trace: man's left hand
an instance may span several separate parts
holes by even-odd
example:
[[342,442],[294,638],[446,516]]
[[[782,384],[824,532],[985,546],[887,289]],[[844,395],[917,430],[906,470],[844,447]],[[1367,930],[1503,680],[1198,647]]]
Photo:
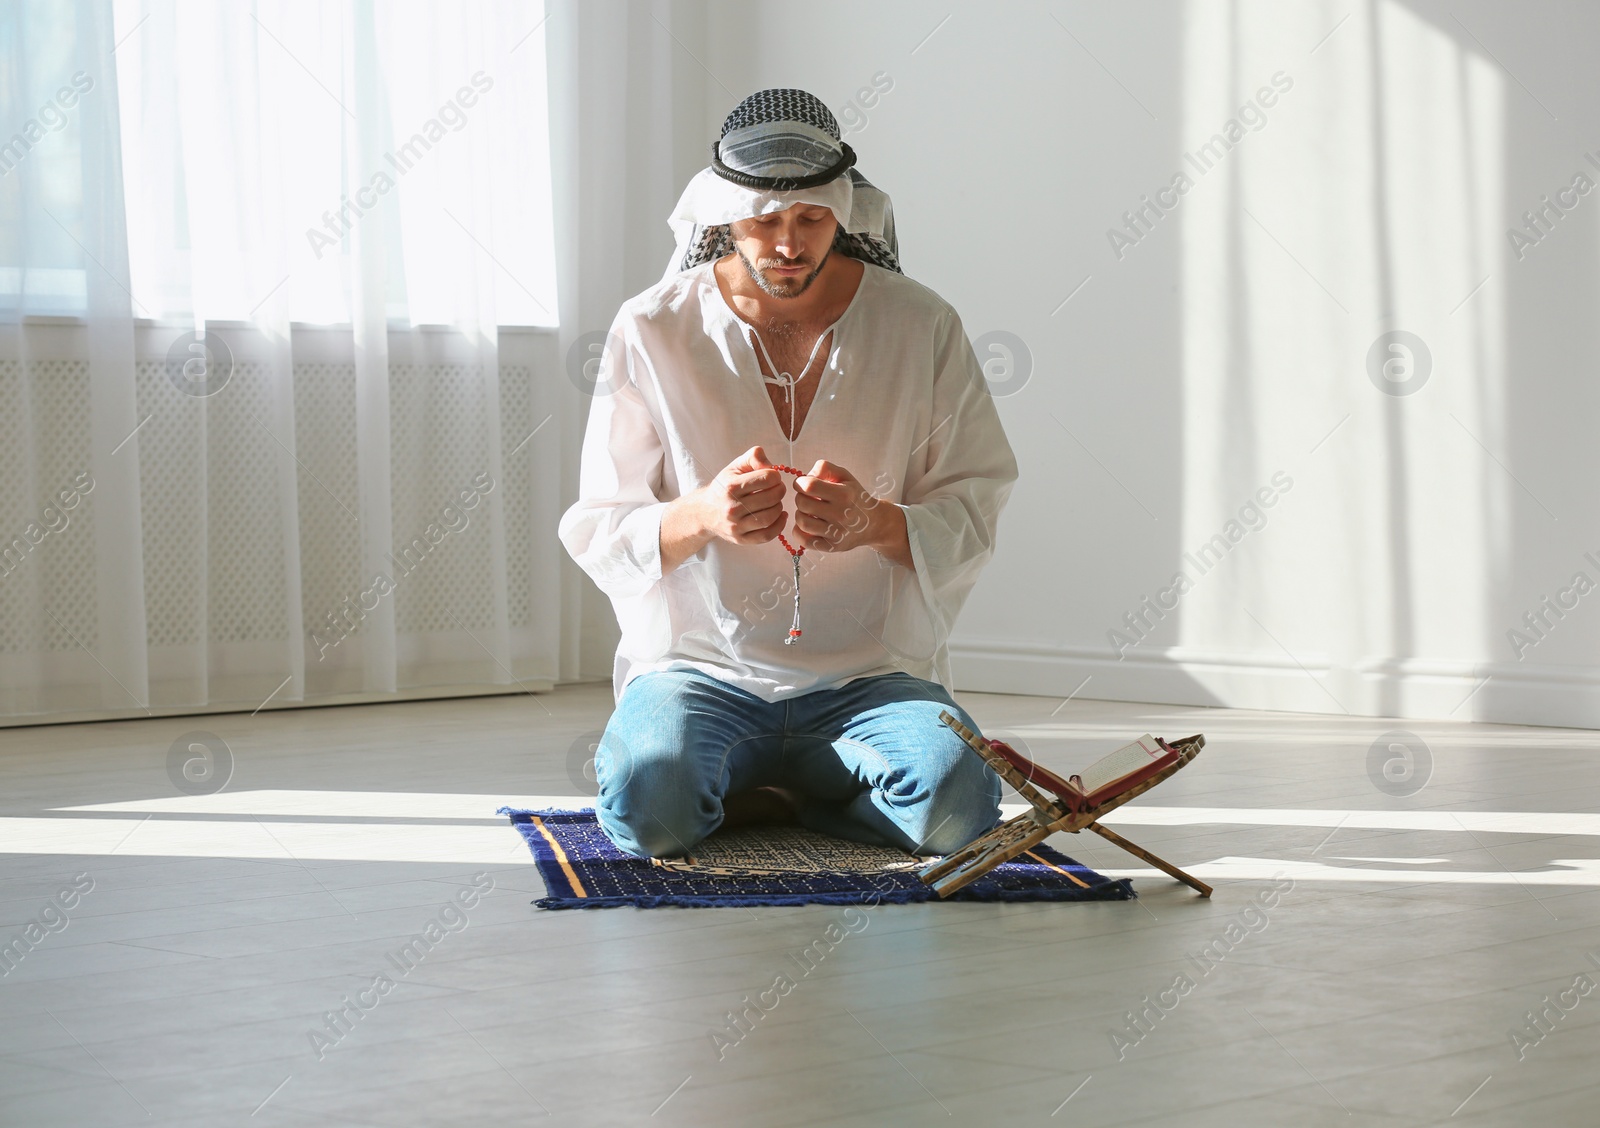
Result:
[[843,552],[861,546],[876,547],[884,541],[881,524],[885,509],[893,509],[871,494],[848,470],[824,460],[818,460],[809,473],[796,477],[796,510],[794,529],[803,547],[828,552]]

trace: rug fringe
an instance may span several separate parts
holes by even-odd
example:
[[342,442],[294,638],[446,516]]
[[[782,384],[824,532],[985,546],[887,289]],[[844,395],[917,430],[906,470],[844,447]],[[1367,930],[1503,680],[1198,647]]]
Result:
[[[626,895],[583,898],[548,896],[530,903],[545,909],[598,908],[629,906],[641,908],[678,907],[699,908],[790,907],[811,904],[838,905],[931,903],[942,900],[928,891],[907,889],[884,891],[875,897],[870,893],[830,893],[728,897],[681,895]],[[945,900],[955,902],[1079,902],[1085,899],[1064,888],[1058,897],[1046,889],[1014,890],[1008,889],[972,890],[968,888]],[[1095,888],[1103,900],[1129,900],[1137,897],[1129,878],[1121,878]]]

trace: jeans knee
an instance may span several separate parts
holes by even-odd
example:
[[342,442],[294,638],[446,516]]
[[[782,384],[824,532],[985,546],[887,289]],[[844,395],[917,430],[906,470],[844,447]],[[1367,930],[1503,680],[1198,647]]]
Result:
[[997,774],[963,744],[959,749],[944,749],[932,755],[921,773],[918,783],[923,799],[917,805],[919,817],[906,829],[916,841],[916,852],[920,854],[947,854],[963,847],[996,825],[1000,815],[1001,782]]
[[1001,793],[1001,780],[991,767],[961,741],[940,742],[927,749],[915,775],[915,784],[937,802],[939,797],[954,794],[972,797],[984,796],[997,807]]
[[602,806],[597,806],[597,821],[611,842],[625,853],[642,858],[674,858],[688,856],[691,846],[703,836],[686,826],[673,826],[648,806],[620,814]]
[[713,827],[721,810],[710,780],[700,778],[676,748],[635,749],[625,764],[597,756],[599,790],[596,800],[597,821],[619,849],[636,856],[658,858],[685,856]]
[[922,837],[916,853],[930,855],[945,855],[958,851],[994,827],[999,821],[998,803],[969,798],[967,801],[932,820],[933,828]]
[[962,740],[943,741],[938,747],[939,754],[935,761],[941,779],[958,785],[981,786],[987,781],[993,781],[997,796],[999,792],[999,777],[980,756]]

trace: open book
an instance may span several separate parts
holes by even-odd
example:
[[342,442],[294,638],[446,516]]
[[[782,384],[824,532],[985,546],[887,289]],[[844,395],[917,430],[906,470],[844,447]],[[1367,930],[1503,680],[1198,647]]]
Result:
[[1065,779],[1029,759],[1003,741],[982,738],[946,709],[939,718],[1026,800],[1030,808],[917,872],[920,881],[933,887],[940,897],[946,897],[1057,832],[1092,831],[1209,897],[1211,887],[1101,824],[1099,818],[1153,787],[1192,760],[1206,743],[1200,733],[1170,743],[1147,734],[1107,755],[1080,772]]
[[1147,733],[1134,742],[1120,747],[1080,772],[1065,779],[1023,756],[1004,741],[988,740],[987,747],[1017,769],[1029,783],[1043,788],[1059,797],[1074,813],[1092,809],[1138,786],[1180,759],[1180,753],[1165,742]]
[[[1081,797],[1082,808],[1093,808],[1137,786],[1178,760],[1180,754],[1164,742],[1147,733],[1134,742],[1122,746],[1070,778],[1068,782]],[[1065,798],[1077,798],[1068,794]]]

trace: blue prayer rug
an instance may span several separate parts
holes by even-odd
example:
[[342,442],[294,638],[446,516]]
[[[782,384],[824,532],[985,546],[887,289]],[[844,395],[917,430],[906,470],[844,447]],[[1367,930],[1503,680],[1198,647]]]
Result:
[[[892,848],[856,844],[793,826],[748,827],[712,834],[686,859],[642,859],[621,852],[600,829],[593,810],[517,810],[505,806],[496,813],[508,816],[530,847],[548,894],[533,903],[544,909],[677,906],[695,907],[905,903],[938,900],[938,895],[915,875],[926,861]],[[945,898],[954,901],[1053,901],[1126,900],[1135,897],[1130,878],[1109,879],[1042,843]]]

